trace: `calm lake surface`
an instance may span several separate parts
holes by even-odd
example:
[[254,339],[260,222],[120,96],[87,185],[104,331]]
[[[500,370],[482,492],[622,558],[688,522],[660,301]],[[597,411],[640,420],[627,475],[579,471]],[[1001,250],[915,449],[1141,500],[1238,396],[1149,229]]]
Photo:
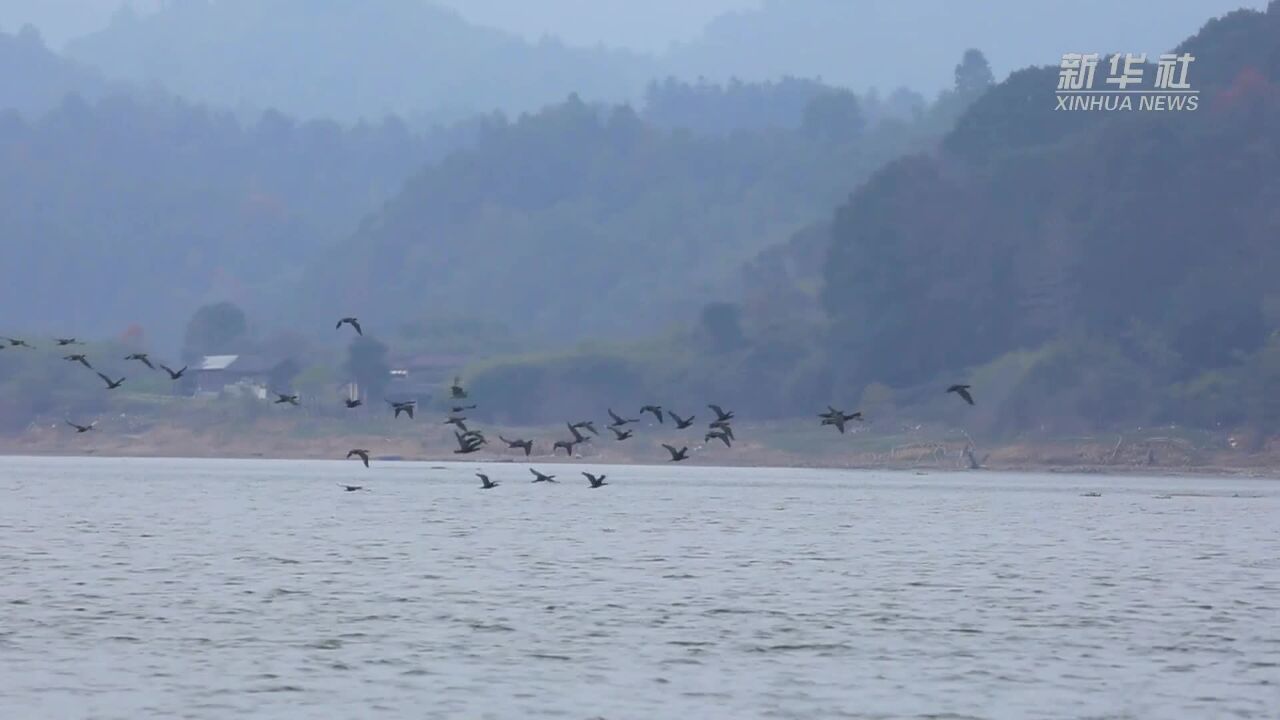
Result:
[[[337,718],[1276,718],[1280,708],[1280,482],[1268,480],[694,468],[537,465],[565,482],[533,485],[525,464],[485,465],[501,488],[481,492],[471,464],[312,462],[0,458],[0,718],[314,717]],[[611,485],[591,491],[579,471],[603,469]],[[362,482],[370,492],[345,493],[338,482]]]

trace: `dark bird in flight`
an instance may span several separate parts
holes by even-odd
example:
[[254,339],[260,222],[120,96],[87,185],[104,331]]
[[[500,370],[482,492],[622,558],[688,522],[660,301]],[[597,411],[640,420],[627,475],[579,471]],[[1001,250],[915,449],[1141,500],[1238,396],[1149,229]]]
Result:
[[707,407],[711,409],[717,416],[717,422],[726,422],[734,418],[734,411],[724,411],[720,406],[713,404],[709,404]]
[[678,462],[687,459],[688,447],[683,447],[678,449],[668,444],[661,445],[670,453],[671,457],[670,462]]
[[354,456],[358,456],[362,461],[365,467],[369,468],[369,451],[365,449],[352,449],[347,454],[346,459],[350,459]]
[[274,402],[274,404],[283,404],[287,403],[295,406],[299,406],[299,396],[295,394],[290,394],[275,392],[277,398]]
[[492,489],[498,486],[499,484],[492,481],[490,479],[486,474],[477,472],[476,475],[481,481],[482,485],[481,486],[482,489]]
[[25,340],[6,337],[2,339],[7,341],[11,347],[25,347],[29,349],[34,349],[32,345],[28,344]]
[[683,419],[674,412],[668,410],[667,413],[676,423],[677,429],[686,429],[691,426],[696,416],[691,416],[687,419]]
[[729,435],[723,431],[708,431],[704,437],[704,441],[710,441],[714,439],[718,439],[722,441],[726,447],[731,447],[731,439]]
[[948,393],[955,393],[965,400],[968,404],[973,405],[975,404],[971,394],[970,393],[970,385],[964,384],[951,385],[947,390]]
[[482,445],[488,444],[487,439],[481,431],[477,430],[464,430],[461,435],[469,441]]
[[107,390],[113,390],[118,388],[125,382],[126,378],[122,377],[118,381],[114,381],[106,375],[100,372],[96,373],[107,385]]
[[337,322],[335,329],[340,329],[343,324],[348,324],[352,326],[359,335],[363,336],[362,329],[356,317],[344,317]]
[[661,425],[663,422],[663,409],[661,406],[651,405],[645,405],[640,410],[641,414],[648,412],[654,415],[654,416]]
[[638,422],[638,419],[627,419],[617,415],[611,408],[607,409],[612,421],[609,427],[621,427],[631,423]]
[[541,482],[550,482],[554,483],[557,482],[554,475],[546,475],[534,469],[530,468],[530,472],[536,477],[532,482],[536,483]]
[[55,341],[58,346],[80,345],[81,343],[75,338],[55,338]]
[[468,431],[465,421],[466,417],[458,417],[450,416],[441,424],[450,424],[455,426],[464,433]]
[[62,359],[73,362],[78,362],[85,366],[86,368],[93,369],[87,358],[84,354],[69,354]]
[[414,413],[416,405],[416,401],[410,401],[398,402],[388,401],[388,402],[394,410],[394,418],[398,418],[402,412],[407,413],[410,419],[414,419]]
[[472,404],[471,405],[459,406],[455,406],[451,407],[451,412],[454,414],[458,414],[472,409],[476,409],[478,405]]
[[608,428],[615,434],[617,441],[622,441],[631,438],[633,435],[633,431],[629,430],[622,430],[616,427],[612,427]]
[[524,439],[510,440],[499,435],[499,439],[508,445],[508,449],[523,449],[527,458],[531,453],[533,441]]
[[339,486],[345,489],[346,492],[354,492],[364,490],[363,486],[352,485],[340,484]]
[[731,427],[727,421],[716,421],[711,423],[709,427],[722,432],[732,440],[737,440]]
[[97,421],[92,422],[88,425],[80,425],[68,420],[65,422],[75,429],[78,434],[82,434],[91,431],[97,423]]
[[584,472],[581,474],[588,479],[590,488],[599,488],[607,484],[605,481],[606,475],[602,474],[598,476],[593,475],[590,473]]
[[456,375],[450,388],[451,397],[455,399],[463,399],[468,397],[466,390],[460,385],[461,378]]
[[481,449],[483,442],[473,437],[455,431],[455,437],[460,448],[454,451],[455,454],[468,454],[476,452]]
[[352,409],[360,406],[364,403],[359,399],[351,399],[349,398],[344,400],[345,408]]
[[567,422],[566,424],[574,439],[572,444],[576,444],[585,442],[589,442],[590,439],[580,433],[577,426]]
[[824,426],[829,425],[835,426],[841,434],[845,433],[845,425],[848,421],[853,420],[862,421],[863,417],[861,412],[855,412],[850,414],[846,414],[839,410],[831,409],[829,413],[824,413],[819,415],[822,419],[820,424]]
[[176,371],[163,364],[160,364],[160,368],[164,370],[169,376],[171,380],[177,380],[183,377],[189,367],[185,366]]
[[555,449],[564,448],[568,456],[572,456],[574,447],[581,441],[569,440],[563,440],[561,441],[556,441],[553,445],[553,456],[555,453]]
[[155,370],[155,366],[151,362],[147,353],[133,353],[123,358],[127,360],[136,360],[144,364],[150,369]]
[[587,420],[589,421],[583,421],[569,425],[571,429],[585,429],[598,437],[599,433],[595,427],[593,421]]

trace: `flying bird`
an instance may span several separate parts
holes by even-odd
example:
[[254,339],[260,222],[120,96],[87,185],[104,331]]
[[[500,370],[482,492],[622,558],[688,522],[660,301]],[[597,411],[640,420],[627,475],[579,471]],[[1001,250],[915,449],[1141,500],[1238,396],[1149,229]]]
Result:
[[611,408],[607,410],[612,420],[610,427],[621,427],[631,423],[636,423],[639,419],[627,419],[617,415]]
[[590,488],[599,488],[607,484],[605,481],[606,475],[602,474],[597,476],[587,472],[583,472],[582,475],[588,479]]
[[536,483],[541,482],[550,482],[555,483],[556,481],[554,475],[546,475],[534,469],[530,468],[530,472],[536,477],[532,482]]
[[24,340],[7,337],[2,338],[7,341],[11,347],[25,347],[29,349],[35,349]]
[[654,416],[661,425],[663,422],[663,409],[661,406],[651,405],[645,405],[640,410],[641,414],[648,412],[654,415]]
[[683,419],[673,411],[668,410],[667,413],[676,423],[676,429],[686,429],[691,426],[696,416],[691,415],[688,419]]
[[593,421],[587,420],[589,421],[583,421],[571,424],[570,429],[585,429],[598,437],[599,433],[595,427]]
[[835,426],[841,434],[845,434],[845,426],[848,421],[853,420],[862,421],[863,417],[862,412],[857,412],[846,414],[843,411],[832,409],[829,413],[824,413],[819,415],[822,419],[820,424],[824,426],[829,425]]
[[87,368],[92,369],[92,365],[88,362],[86,355],[82,354],[72,354],[64,356],[63,360],[74,362],[79,362]]
[[451,407],[451,413],[458,414],[472,409],[476,409],[478,405],[472,404],[471,405],[459,406],[455,406]]
[[490,479],[486,474],[477,472],[476,475],[482,482],[481,489],[492,489],[498,486],[499,484],[492,481]]
[[77,345],[84,344],[79,342],[76,338],[55,338],[56,345],[62,347],[62,346]]
[[456,375],[450,388],[451,397],[455,399],[463,399],[468,397],[466,390],[460,385],[461,378]]
[[144,364],[150,369],[155,370],[155,366],[151,362],[147,353],[133,353],[123,358],[126,360],[136,360]]
[[617,441],[622,441],[631,438],[633,435],[633,431],[629,430],[622,430],[616,427],[612,427],[608,428],[615,434]]
[[451,424],[456,426],[457,428],[465,433],[468,429],[465,422],[466,417],[458,417],[450,416],[441,424]]
[[468,454],[476,452],[481,449],[483,442],[471,436],[459,432],[455,432],[455,437],[460,448],[454,451],[455,454]]
[[726,422],[734,418],[734,411],[725,411],[720,406],[713,404],[709,404],[707,407],[713,411],[717,416],[717,422]]
[[398,418],[402,412],[406,413],[410,419],[414,419],[414,413],[416,405],[416,401],[406,401],[402,402],[388,401],[394,411],[394,418]]
[[508,449],[523,449],[527,458],[531,453],[533,441],[524,439],[510,440],[499,435],[499,439],[508,445]]
[[274,404],[290,404],[295,406],[299,406],[299,396],[295,394],[290,394],[275,392],[277,398],[274,402]]
[[352,409],[360,406],[364,403],[359,399],[351,399],[349,398],[344,400],[345,408]]
[[553,442],[553,456],[556,449],[563,448],[566,450],[567,455],[572,456],[574,447],[581,441],[567,440],[560,441]]
[[714,439],[718,439],[722,441],[726,447],[731,447],[731,439],[729,435],[723,431],[714,431],[714,430],[706,433],[703,441],[710,441]]
[[947,389],[947,393],[956,393],[971,406],[975,404],[971,394],[970,393],[970,385],[964,384],[956,384],[951,386]]
[[118,388],[125,382],[126,378],[124,377],[114,381],[110,377],[98,371],[97,374],[107,385],[107,390],[113,390]]
[[676,448],[668,444],[661,445],[670,453],[671,457],[670,462],[679,462],[687,459],[688,447],[683,447],[677,450]]
[[369,468],[369,451],[365,449],[352,449],[347,454],[346,459],[350,459],[354,456],[358,456],[362,461],[365,467]]
[[737,440],[731,427],[727,421],[716,421],[711,423],[709,427],[714,430],[722,432],[732,440]]
[[69,420],[65,422],[75,429],[78,434],[82,434],[90,431],[97,425],[97,421],[92,422],[88,425],[80,425]]
[[171,380],[177,380],[183,377],[189,368],[185,366],[176,371],[163,364],[160,364],[160,368],[164,370],[169,376]]
[[354,328],[358,335],[363,335],[361,326],[356,317],[344,317],[337,322],[335,329],[340,329],[343,324],[349,324]]
[[364,486],[353,485],[339,484],[339,487],[343,487],[346,492],[354,492],[364,490]]
[[573,443],[576,444],[590,441],[590,439],[580,433],[577,426],[570,423],[565,423],[574,438]]

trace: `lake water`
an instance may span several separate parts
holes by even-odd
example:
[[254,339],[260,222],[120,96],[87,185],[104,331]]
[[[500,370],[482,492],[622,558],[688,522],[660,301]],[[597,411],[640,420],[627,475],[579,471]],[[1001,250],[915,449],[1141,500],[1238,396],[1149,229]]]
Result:
[[[1280,481],[997,474],[938,474],[676,467],[611,467],[608,487],[590,491],[576,466],[539,465],[566,482],[534,485],[525,465],[488,465],[500,488],[481,492],[473,475],[477,465],[310,462],[0,458],[0,717],[7,718],[731,718],[1275,718],[1280,716]],[[346,493],[336,484],[365,483],[369,492]]]

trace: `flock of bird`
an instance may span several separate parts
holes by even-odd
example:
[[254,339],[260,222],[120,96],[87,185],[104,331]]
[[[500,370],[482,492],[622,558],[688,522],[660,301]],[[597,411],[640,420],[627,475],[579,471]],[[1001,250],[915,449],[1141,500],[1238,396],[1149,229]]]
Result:
[[[449,389],[452,403],[444,424],[454,426],[453,433],[458,446],[453,452],[460,455],[476,453],[489,443],[484,431],[469,427],[465,412],[478,408],[476,404],[462,404],[470,396],[456,376]],[[704,435],[704,442],[719,441],[730,448],[737,439],[732,426],[735,412],[709,403],[707,407],[714,415]],[[601,435],[592,419],[565,423],[571,437],[552,442],[552,455],[563,449],[567,457],[573,457],[575,448]],[[64,361],[79,363],[96,374],[105,382],[107,391],[119,389],[128,378],[115,379],[95,368],[84,353],[76,353],[73,348],[84,344],[74,338],[54,338],[58,347],[69,349]],[[643,405],[636,415],[650,414],[659,425],[670,417],[676,430],[685,430],[693,426],[696,416],[682,417],[674,411],[659,405]],[[847,423],[864,421],[862,412],[847,413],[828,404],[827,410],[818,414],[821,426],[832,426],[841,434],[845,433]],[[626,427],[640,422],[640,417],[628,418],[608,408],[610,422],[605,426],[619,443],[632,438],[635,431]],[[188,366],[175,370],[161,363],[153,363],[147,353],[135,352],[123,357],[127,361],[135,361],[154,371],[163,371],[175,382],[185,376]],[[527,458],[533,454],[534,440],[521,438],[510,439],[498,434],[499,440],[512,450],[521,450]],[[414,420],[417,402],[387,400],[396,420],[403,415]],[[689,447],[662,443],[671,463],[689,459]],[[972,406],[974,402],[969,384],[955,384],[946,389]],[[299,394],[274,391],[274,404],[300,405]],[[369,468],[371,450],[353,447],[346,455],[346,459],[356,458]],[[35,348],[23,339],[3,337],[0,348]],[[336,329],[348,324],[359,335],[363,335],[362,327],[357,317],[344,317],[337,322]],[[591,489],[604,487],[606,476],[583,472]],[[534,483],[557,483],[556,477],[531,468]],[[87,433],[97,425],[97,421],[84,425],[69,420],[65,422],[79,434]],[[483,473],[476,473],[481,482],[481,489],[492,489],[500,486]],[[354,409],[364,404],[359,398],[344,399],[345,408]],[[348,492],[364,490],[364,486],[340,484]]]

